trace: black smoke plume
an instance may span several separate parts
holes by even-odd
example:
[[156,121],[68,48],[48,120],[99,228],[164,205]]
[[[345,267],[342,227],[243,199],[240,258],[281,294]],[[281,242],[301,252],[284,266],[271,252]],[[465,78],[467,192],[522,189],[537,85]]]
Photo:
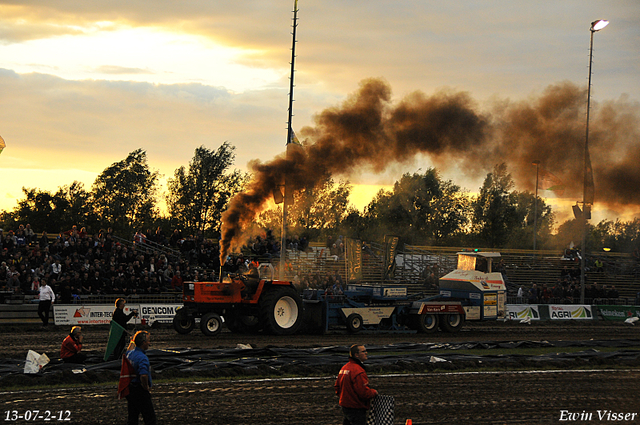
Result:
[[[352,95],[339,107],[328,108],[315,116],[315,126],[303,128],[300,133],[306,141],[303,148],[290,149],[287,156],[282,155],[266,163],[256,160],[249,163],[253,177],[246,191],[234,197],[222,219],[221,262],[229,252],[243,243],[244,230],[267,205],[274,192],[286,179],[288,192],[311,186],[330,175],[347,175],[363,170],[382,172],[390,165],[411,162],[418,153],[426,154],[437,168],[444,170],[454,167],[470,177],[476,177],[492,169],[496,163],[506,162],[518,188],[533,191],[535,184],[533,161],[540,160],[542,167],[562,180],[566,188],[564,196],[581,200],[586,126],[586,90],[567,82],[550,86],[539,96],[518,102],[503,101],[494,103],[488,112],[481,112],[477,103],[465,92],[442,91],[430,96],[416,91],[395,104],[391,100],[391,90],[387,83],[378,79],[369,79],[362,82],[358,91]],[[640,106],[623,98],[603,103],[597,110],[592,109],[589,142],[596,187],[596,201],[612,205],[640,205],[640,198],[636,193],[640,187]]]

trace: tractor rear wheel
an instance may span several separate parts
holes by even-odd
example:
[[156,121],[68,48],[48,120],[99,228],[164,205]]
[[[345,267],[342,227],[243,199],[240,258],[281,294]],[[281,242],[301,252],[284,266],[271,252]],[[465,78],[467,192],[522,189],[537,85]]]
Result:
[[262,296],[259,303],[259,313],[260,321],[267,332],[277,335],[291,335],[298,331],[302,323],[302,301],[295,289],[288,287],[281,287],[273,286],[266,291]]
[[195,325],[195,321],[193,317],[189,315],[185,312],[178,310],[175,315],[172,322],[175,330],[180,334],[188,334],[194,329]]
[[439,322],[439,316],[435,314],[420,314],[415,317],[415,326],[417,331],[421,333],[431,333],[437,331]]
[[440,322],[440,326],[442,330],[446,332],[453,333],[458,332],[462,328],[465,321],[464,315],[458,314],[448,314],[443,316],[442,320]]
[[200,322],[200,328],[203,334],[207,336],[214,336],[220,333],[222,329],[223,322],[221,317],[217,313],[212,312],[204,314]]

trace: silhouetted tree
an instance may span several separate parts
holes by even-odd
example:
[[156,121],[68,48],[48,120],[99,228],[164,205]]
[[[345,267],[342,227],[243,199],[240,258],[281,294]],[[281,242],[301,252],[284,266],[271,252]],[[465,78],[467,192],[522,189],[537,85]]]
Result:
[[225,142],[215,152],[203,146],[197,148],[187,170],[182,166],[175,171],[173,178],[168,180],[168,194],[166,198],[168,210],[173,219],[175,225],[194,232],[199,230],[203,235],[208,231],[219,231],[221,214],[225,209],[231,197],[241,190],[247,180],[248,175],[237,170],[229,171],[235,159],[234,147]]
[[13,215],[16,223],[25,224],[29,223],[35,231],[40,232],[56,233],[70,229],[74,225],[81,227],[91,227],[97,224],[95,216],[91,209],[89,193],[85,191],[82,183],[74,181],[71,185],[60,187],[55,194],[35,188],[22,188],[25,198],[19,201]]
[[381,190],[367,207],[365,215],[369,220],[369,224],[379,232],[374,239],[379,239],[386,234],[392,234],[400,236],[404,242],[415,244],[438,244],[450,239],[464,232],[469,220],[468,211],[469,201],[467,195],[461,191],[460,187],[449,181],[443,181],[435,169],[430,167],[423,176],[417,173],[403,175],[401,179],[395,184],[392,192]]
[[493,248],[499,248],[505,246],[513,229],[517,227],[519,223],[517,211],[517,195],[511,192],[515,184],[504,162],[495,166],[492,172],[487,175],[481,188],[479,196],[473,203],[473,223],[479,244]]
[[158,175],[157,171],[150,171],[147,162],[146,152],[141,149],[137,149],[129,154],[126,159],[113,164],[102,172],[93,183],[91,194],[93,208],[102,227],[112,227],[116,233],[130,233],[151,223],[158,214],[156,207],[156,196]]

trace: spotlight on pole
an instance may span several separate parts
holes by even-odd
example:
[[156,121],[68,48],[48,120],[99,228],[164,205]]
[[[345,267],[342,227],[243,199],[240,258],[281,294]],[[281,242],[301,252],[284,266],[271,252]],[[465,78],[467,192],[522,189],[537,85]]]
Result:
[[[584,305],[585,289],[586,248],[587,232],[587,221],[591,216],[591,208],[594,202],[594,198],[593,175],[591,169],[588,146],[589,132],[590,106],[590,99],[592,71],[593,45],[593,37],[594,33],[603,29],[610,23],[606,20],[597,20],[591,23],[590,32],[589,69],[587,100],[586,129],[584,152],[584,170],[583,193],[582,227],[581,262],[580,266],[581,272],[581,277],[580,281],[581,289],[580,303]],[[577,209],[574,208],[574,214]]]
[[591,23],[591,30],[592,32],[596,32],[601,30],[606,27],[609,23],[609,21],[605,20],[597,20]]

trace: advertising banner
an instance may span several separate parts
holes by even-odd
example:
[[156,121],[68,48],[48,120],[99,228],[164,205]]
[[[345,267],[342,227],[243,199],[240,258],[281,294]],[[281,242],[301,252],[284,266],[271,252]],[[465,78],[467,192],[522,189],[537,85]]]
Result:
[[[72,326],[79,325],[90,325],[109,324],[111,320],[112,315],[115,305],[61,305],[53,304],[54,316],[54,323],[57,325],[68,325]],[[127,315],[133,310],[139,307],[135,305],[127,305],[124,310]],[[141,323],[138,319],[132,318],[129,323]]]
[[540,310],[538,305],[533,305],[519,304],[515,305],[509,304],[511,305],[507,305],[507,310],[509,319],[514,320],[540,320],[541,318]]
[[551,320],[593,320],[594,316],[592,311],[593,307],[589,305],[549,305],[549,315]]
[[139,313],[142,323],[151,324],[155,322],[164,323],[172,323],[177,309],[183,306],[181,304],[141,304],[140,306]]
[[610,320],[623,321],[633,317],[640,317],[640,308],[633,306],[625,306],[605,305],[601,305],[597,307],[600,313],[605,320]]
[[[54,312],[54,323],[57,325],[67,325],[71,326],[80,325],[109,325],[115,305],[58,305],[54,304],[53,308]],[[183,304],[127,304],[124,309],[125,314],[129,314],[133,310],[138,310],[138,317],[132,317],[128,324],[145,325],[150,325],[156,321],[163,323],[172,323],[173,317],[176,311]]]
[[395,256],[396,256],[399,239],[399,237],[390,235],[384,235],[385,248],[385,272],[384,276],[385,280],[388,279],[393,279],[395,272],[396,263],[395,262]]
[[362,280],[362,244],[360,240],[356,240],[348,238],[346,240],[347,270],[347,281],[349,282],[358,281]]

